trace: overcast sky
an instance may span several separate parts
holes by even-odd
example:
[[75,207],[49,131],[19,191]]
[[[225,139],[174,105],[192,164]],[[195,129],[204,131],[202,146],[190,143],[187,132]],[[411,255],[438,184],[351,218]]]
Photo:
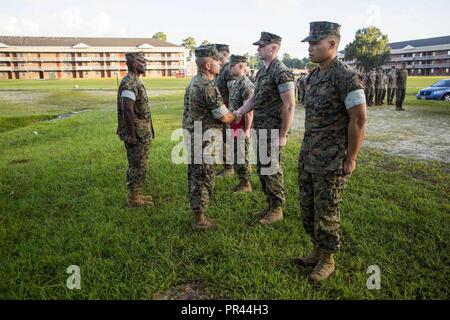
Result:
[[13,1],[2,1],[0,15],[0,35],[63,36],[151,37],[155,32],[162,31],[168,35],[168,41],[179,45],[187,36],[193,36],[199,45],[203,40],[230,44],[232,51],[237,54],[254,53],[256,48],[250,44],[259,39],[260,31],[268,31],[283,36],[282,52],[288,52],[293,56],[301,58],[307,56],[307,45],[299,42],[309,33],[309,21],[327,20],[341,24],[342,48],[353,39],[357,29],[374,24],[388,35],[391,42],[430,37],[450,35],[450,24],[448,20],[450,5],[448,0],[411,0],[405,1],[383,0],[379,1],[293,0],[235,0],[221,1],[143,0],[118,1],[114,0],[80,0],[76,1],[62,0],[15,0]]

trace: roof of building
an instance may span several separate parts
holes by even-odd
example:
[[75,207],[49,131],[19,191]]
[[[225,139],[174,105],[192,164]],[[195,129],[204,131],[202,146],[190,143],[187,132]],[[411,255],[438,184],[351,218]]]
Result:
[[415,47],[413,48],[421,47],[434,46],[441,45],[450,44],[450,36],[443,36],[439,37],[429,38],[413,40],[398,42],[390,43],[389,45],[392,49],[396,50],[397,49],[402,49],[408,46]]
[[62,46],[67,47],[82,44],[93,47],[137,47],[146,44],[155,47],[179,47],[179,46],[171,43],[151,38],[106,38],[84,37],[34,37],[12,36],[0,36],[0,43],[10,46],[30,46],[55,47]]
[[[441,36],[443,37],[438,37],[421,39],[398,42],[388,43],[389,47],[393,50],[400,50],[405,48],[408,47],[409,49],[414,48],[426,47],[433,46],[446,45],[450,44],[450,36]],[[345,50],[342,50],[337,53],[344,55],[345,55]]]
[[415,47],[413,48],[423,47],[438,46],[446,44],[450,44],[450,36],[446,36],[442,37],[439,37],[423,39],[405,41],[397,42],[390,43],[389,46],[394,50],[398,49],[402,49],[408,46]]

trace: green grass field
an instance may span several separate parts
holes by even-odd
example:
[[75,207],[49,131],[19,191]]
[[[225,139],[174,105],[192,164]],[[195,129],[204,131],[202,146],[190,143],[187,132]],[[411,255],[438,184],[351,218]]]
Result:
[[[221,227],[218,232],[195,234],[190,229],[190,215],[187,197],[187,170],[185,165],[173,165],[170,156],[172,147],[179,142],[171,140],[171,132],[181,126],[183,90],[188,80],[154,80],[145,83],[150,89],[179,89],[180,93],[153,97],[152,106],[156,137],[151,150],[148,191],[153,194],[157,207],[150,210],[130,210],[125,207],[126,194],[125,175],[127,165],[123,146],[116,135],[115,94],[73,90],[74,81],[0,82],[0,90],[32,90],[0,97],[0,299],[153,299],[171,288],[184,284],[203,283],[205,297],[224,299],[448,299],[450,272],[450,172],[448,163],[395,157],[376,149],[363,148],[358,169],[350,183],[342,207],[342,228],[343,248],[337,257],[338,269],[336,275],[321,287],[312,287],[305,281],[309,271],[291,266],[288,259],[311,250],[311,245],[301,225],[298,200],[296,163],[302,134],[294,131],[287,146],[284,165],[288,195],[284,222],[270,227],[261,227],[248,213],[263,207],[263,195],[255,172],[253,176],[254,194],[234,196],[230,191],[236,182],[233,178],[216,181],[215,193],[208,215],[219,220]],[[441,116],[450,118],[450,105],[443,102],[416,101],[414,95],[421,88],[434,82],[436,78],[411,78],[406,105],[411,112],[439,110]],[[69,291],[66,286],[66,268],[77,264],[81,269],[81,290]],[[381,290],[368,290],[366,269],[373,264],[381,268]],[[115,81],[86,81],[77,83],[83,89],[115,89]],[[65,112],[91,110],[60,121],[45,121]]]

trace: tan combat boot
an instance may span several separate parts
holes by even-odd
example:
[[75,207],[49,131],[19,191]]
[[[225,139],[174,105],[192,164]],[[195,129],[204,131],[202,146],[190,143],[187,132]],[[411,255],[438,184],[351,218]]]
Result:
[[250,182],[247,180],[241,180],[238,186],[234,189],[234,193],[250,193],[253,191]]
[[283,220],[283,211],[281,207],[271,207],[267,215],[260,220],[260,223],[263,225],[269,225]]
[[195,231],[203,231],[214,230],[218,229],[218,225],[214,223],[215,222],[209,220],[205,217],[204,213],[193,213],[193,218],[192,229]]
[[332,253],[321,250],[319,250],[319,260],[316,266],[313,271],[308,277],[308,281],[312,284],[318,284],[326,280],[335,273],[335,265],[334,256]]
[[130,192],[128,193],[127,206],[130,208],[146,208],[153,207],[154,205],[152,201],[145,200],[145,199],[140,196],[138,192]]
[[317,244],[315,244],[314,247],[313,251],[308,256],[304,257],[295,257],[291,259],[292,263],[298,266],[305,267],[315,267],[317,264],[319,260],[319,248]]
[[153,202],[153,197],[150,195],[145,195],[141,193],[139,193],[139,198],[140,198],[145,201],[149,202]]

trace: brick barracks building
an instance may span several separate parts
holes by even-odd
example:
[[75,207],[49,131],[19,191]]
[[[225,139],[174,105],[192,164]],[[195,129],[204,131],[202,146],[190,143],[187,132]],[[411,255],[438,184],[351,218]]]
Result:
[[183,47],[159,40],[148,38],[90,38],[50,37],[28,37],[0,36],[0,80],[15,79],[55,79],[108,78],[123,77],[127,71],[125,60],[125,53],[132,51],[143,51],[148,59],[146,77],[166,77],[185,76],[187,65],[186,59],[189,55],[189,51]]
[[[391,62],[383,67],[388,70],[390,70],[392,65],[396,65],[397,68],[400,68],[402,63],[406,63],[408,72],[409,75],[418,76],[443,76],[450,75],[450,36],[442,36],[444,37],[439,37],[390,43],[389,45],[391,49]],[[340,51],[338,57],[351,65],[355,65],[355,61],[345,61],[345,52]]]

